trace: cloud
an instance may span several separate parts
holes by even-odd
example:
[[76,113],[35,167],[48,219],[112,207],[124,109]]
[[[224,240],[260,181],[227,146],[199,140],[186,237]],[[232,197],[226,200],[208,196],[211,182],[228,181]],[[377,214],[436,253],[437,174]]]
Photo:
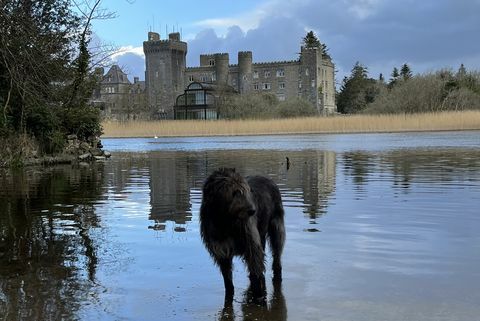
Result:
[[139,56],[144,57],[143,47],[141,46],[137,47],[131,46],[123,46],[125,47],[121,47],[112,55],[112,59],[117,59],[115,58],[120,57],[123,55],[130,54],[134,54]]
[[[402,1],[386,0],[306,0],[291,1],[270,0],[249,11],[230,17],[214,17],[193,23],[200,30],[188,37],[188,47],[187,66],[199,65],[199,55],[205,53],[226,52],[230,53],[230,63],[236,63],[238,51],[251,50],[255,62],[297,59],[301,40],[307,30],[314,30],[322,42],[327,44],[330,53],[336,65],[338,82],[348,73],[357,60],[368,67],[372,77],[376,77],[382,72],[387,79],[394,66],[398,67],[405,62],[411,65],[414,72],[422,72],[435,70],[446,67],[457,68],[462,61],[468,69],[480,69],[480,50],[477,39],[480,32],[480,20],[477,15],[480,10],[480,0],[406,0]],[[124,54],[120,54],[115,58],[126,62],[132,60],[139,66],[138,57],[142,57],[141,47],[126,47]],[[140,67],[131,67],[132,71],[140,70]],[[139,76],[143,77],[144,65]]]
[[139,77],[143,81],[145,77],[145,59],[143,55],[144,54],[140,55],[134,52],[126,52],[117,56],[113,59],[113,63],[119,65],[122,69],[128,76],[131,82],[133,81],[133,77]]

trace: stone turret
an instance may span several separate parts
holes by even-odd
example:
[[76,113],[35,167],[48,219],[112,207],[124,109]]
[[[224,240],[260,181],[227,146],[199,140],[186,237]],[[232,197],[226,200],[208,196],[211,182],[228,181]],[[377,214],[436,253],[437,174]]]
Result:
[[145,76],[147,87],[146,86],[147,99],[151,112],[154,117],[169,118],[173,114],[172,111],[176,96],[182,93],[185,86],[184,79],[186,64],[187,43],[181,41],[179,33],[170,33],[168,40],[161,40],[159,34],[154,32],[148,32],[148,40],[143,43],[143,47],[145,55],[146,67]]
[[229,54],[227,53],[218,53],[214,55],[215,59],[215,66],[216,80],[217,84],[222,86],[228,84],[229,62]]
[[321,65],[322,61],[322,57],[320,48],[316,47],[308,48],[302,46],[301,49],[300,59],[301,67],[299,71],[301,86],[301,96],[305,99],[309,101],[316,107],[318,112],[321,112],[322,106],[322,102],[317,89],[321,85],[319,82],[317,70]]
[[248,93],[252,91],[252,51],[243,51],[238,53],[238,78],[239,90],[240,94]]

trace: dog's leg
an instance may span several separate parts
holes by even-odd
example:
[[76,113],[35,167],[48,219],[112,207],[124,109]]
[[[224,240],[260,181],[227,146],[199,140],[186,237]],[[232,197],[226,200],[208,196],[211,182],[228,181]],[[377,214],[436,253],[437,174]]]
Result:
[[281,282],[282,278],[282,272],[281,257],[283,250],[285,239],[285,230],[284,226],[283,215],[272,218],[269,227],[269,238],[273,259],[272,265],[273,275],[273,282]]
[[229,302],[233,300],[234,294],[234,288],[232,274],[232,258],[223,258],[217,261],[220,268],[224,281],[225,291],[225,302]]
[[254,298],[262,298],[265,294],[266,289],[265,282],[264,272],[265,272],[264,252],[262,246],[260,236],[255,224],[250,225],[246,234],[247,242],[247,246],[245,252],[245,261],[247,265],[249,272],[249,277]]

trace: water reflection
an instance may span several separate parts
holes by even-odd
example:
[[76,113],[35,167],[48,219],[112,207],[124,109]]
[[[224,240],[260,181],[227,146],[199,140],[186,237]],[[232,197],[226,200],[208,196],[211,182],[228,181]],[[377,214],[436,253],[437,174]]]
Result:
[[0,216],[0,312],[4,320],[46,320],[75,319],[75,315],[81,304],[81,299],[87,295],[90,285],[95,279],[98,262],[97,253],[98,243],[89,234],[100,226],[101,220],[94,211],[93,202],[102,197],[103,167],[99,165],[91,168],[82,168],[60,167],[13,172],[3,172],[0,176]]
[[445,184],[456,181],[471,180],[475,181],[480,165],[480,151],[473,149],[422,149],[410,150],[396,150],[380,153],[374,153],[359,151],[343,153],[341,166],[343,170],[344,175],[349,178],[356,187],[361,191],[363,185],[380,180],[391,181],[394,188],[407,189],[411,188],[412,183],[424,183]]
[[263,302],[255,302],[249,289],[246,290],[243,295],[243,301],[241,304],[241,313],[236,313],[239,311],[235,311],[235,307],[231,304],[226,304],[219,314],[218,321],[227,321],[242,320],[246,321],[251,320],[282,321],[287,321],[287,306],[285,298],[283,294],[281,284],[275,283],[273,285],[273,293]]
[[[358,300],[367,294],[371,302],[385,300],[384,293],[390,294],[392,309],[420,299],[412,289],[417,282],[425,285],[426,298],[443,293],[439,303],[480,299],[472,289],[480,271],[477,204],[480,200],[480,150],[472,148],[367,149],[363,151],[350,147],[343,151],[301,150],[279,147],[273,150],[252,149],[177,151],[173,150],[138,153],[115,153],[111,161],[86,167],[64,166],[0,173],[0,320],[35,319],[172,320],[205,319],[194,311],[200,310],[219,320],[286,320],[290,320],[318,318],[313,313],[319,305],[326,310],[334,308],[323,302],[346,296]],[[234,167],[244,175],[260,174],[271,177],[280,187],[286,211],[287,236],[284,289],[273,287],[264,305],[251,304],[247,292],[237,294],[235,306],[218,308],[223,292],[220,276],[200,242],[197,216],[201,198],[201,187],[205,178],[217,167]],[[238,289],[245,289],[247,279],[241,266],[236,270]],[[356,319],[341,314],[339,309],[325,313],[346,321]],[[479,315],[472,304],[466,312]],[[335,305],[352,310],[352,305]],[[451,313],[462,311],[454,305]]]
[[[128,153],[107,165],[107,171],[119,174],[114,175],[117,179],[111,183],[119,193],[128,189],[128,185],[132,185],[134,177],[141,172],[148,184],[150,199],[150,211],[149,218],[153,223],[150,228],[159,231],[164,231],[168,221],[172,222],[176,231],[184,231],[186,224],[192,221],[192,204],[201,202],[201,187],[204,179],[215,169],[222,167],[234,167],[241,173],[245,175],[253,175],[257,174],[269,176],[280,185],[287,205],[300,207],[313,224],[319,216],[324,214],[329,198],[335,190],[336,156],[335,152],[321,151],[286,152],[272,151],[267,152],[252,150],[247,151],[208,151],[194,153],[169,151],[161,152],[149,152],[147,163],[145,155],[133,159]],[[286,156],[290,159],[290,167],[288,170],[285,161]],[[125,169],[127,163],[130,167]]]

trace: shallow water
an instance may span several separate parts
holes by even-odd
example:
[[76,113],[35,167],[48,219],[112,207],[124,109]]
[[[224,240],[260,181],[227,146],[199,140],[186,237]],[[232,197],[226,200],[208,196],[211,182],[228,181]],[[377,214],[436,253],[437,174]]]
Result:
[[[61,166],[0,173],[0,320],[374,320],[480,320],[480,215],[480,136],[478,132],[284,136],[103,140],[105,148],[113,152],[111,161],[87,166]],[[221,166],[234,167],[244,175],[259,174],[270,176],[280,186],[286,212],[287,240],[283,257],[284,281],[281,289],[274,289],[269,281],[267,306],[251,304],[245,294],[248,285],[246,272],[242,261],[235,261],[234,279],[236,291],[233,307],[223,307],[223,280],[200,241],[198,219],[202,182],[211,171]],[[287,170],[286,157],[292,162]],[[272,275],[268,267],[267,280]]]

